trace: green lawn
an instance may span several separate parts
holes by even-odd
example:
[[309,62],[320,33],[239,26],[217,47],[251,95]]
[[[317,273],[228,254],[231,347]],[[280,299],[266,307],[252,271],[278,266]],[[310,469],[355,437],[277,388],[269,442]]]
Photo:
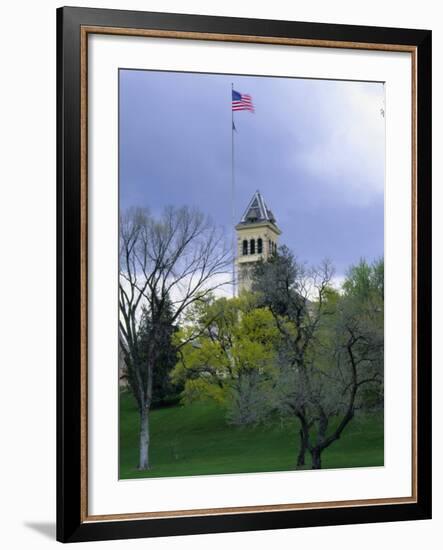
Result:
[[[127,392],[122,392],[120,400],[120,479],[208,474],[218,474],[292,470],[295,465],[298,447],[298,426],[296,422],[282,424],[278,422],[265,427],[239,428],[226,425],[222,409],[211,401],[154,410],[150,413],[151,437],[151,470],[147,472],[137,471],[138,415],[134,400]],[[383,415],[379,413],[357,417],[346,428],[340,440],[332,444],[322,455],[322,468],[339,468],[383,465]]]

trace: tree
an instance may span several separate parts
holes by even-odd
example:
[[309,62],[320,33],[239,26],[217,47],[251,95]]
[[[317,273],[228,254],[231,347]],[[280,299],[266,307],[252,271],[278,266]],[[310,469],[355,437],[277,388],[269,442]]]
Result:
[[[189,323],[177,334],[177,338],[188,341],[180,350],[180,360],[172,374],[174,381],[184,383],[184,394],[186,401],[208,397],[226,406],[228,423],[239,425],[255,423],[264,417],[270,406],[267,386],[272,381],[277,347],[276,341],[279,335],[270,312],[265,308],[257,309],[251,296],[245,294],[238,298],[213,300],[205,304],[195,304],[192,319],[188,319]],[[199,339],[189,342],[189,336],[195,331],[196,325],[200,334]]]
[[[377,319],[378,313],[372,309],[370,302],[365,302],[347,297],[340,297],[337,303],[336,310],[325,322],[321,331],[317,353],[307,371],[307,377],[310,384],[305,396],[304,406],[299,417],[307,448],[311,454],[313,468],[320,468],[322,452],[340,438],[347,426],[355,416],[356,410],[363,408],[365,404],[364,388],[381,388],[383,377],[383,332]],[[331,420],[336,421],[332,426]]]
[[[224,244],[224,237],[202,213],[185,207],[180,208],[168,207],[157,220],[145,209],[130,209],[121,216],[119,246],[120,265],[119,288],[119,339],[128,373],[128,384],[137,402],[140,418],[139,443],[139,470],[150,469],[149,452],[149,413],[153,400],[154,373],[159,367],[161,352],[165,339],[165,318],[169,309],[168,325],[177,324],[189,306],[207,296],[215,289],[226,283],[226,276],[230,263],[229,251]],[[143,352],[141,344],[141,322],[143,326]]]
[[[364,299],[361,294],[349,292],[345,297],[334,291],[331,285],[333,271],[329,262],[325,262],[318,268],[309,268],[299,263],[286,247],[282,247],[274,258],[257,266],[253,274],[253,289],[260,297],[260,303],[271,311],[276,326],[282,337],[278,365],[279,371],[273,391],[280,414],[294,416],[299,420],[300,451],[296,461],[298,466],[304,465],[306,451],[310,452],[313,469],[321,468],[321,456],[323,451],[342,436],[344,430],[354,416],[361,390],[365,385],[381,383],[382,375],[383,332],[380,328],[380,303],[375,304],[372,293],[367,293]],[[350,288],[355,286],[348,280]]]
[[384,296],[384,260],[382,258],[369,265],[365,259],[361,259],[359,263],[348,270],[346,279],[343,285],[343,289],[346,295],[353,296],[362,300],[378,299],[383,300]]
[[[343,285],[344,295],[349,303],[353,300],[355,309],[360,308],[360,314],[361,322],[363,322],[363,315],[366,311],[366,324],[370,323],[376,331],[371,335],[380,343],[379,347],[380,353],[379,361],[381,370],[383,362],[383,339],[384,317],[384,260],[381,258],[369,265],[363,258],[359,263],[348,270],[347,277]],[[383,377],[381,376],[378,384],[366,385],[361,391],[361,400],[363,400],[363,405],[367,408],[383,406]]]
[[[160,406],[179,399],[179,394],[182,388],[172,382],[170,374],[177,361],[177,350],[173,343],[173,337],[179,328],[172,323],[173,311],[168,299],[162,317],[159,321],[159,325],[158,329],[161,342],[158,357],[157,365],[153,372],[153,390],[152,407]],[[142,316],[139,328],[140,351],[142,362],[146,362],[149,349],[149,340],[152,328],[149,312],[143,307],[142,312]]]

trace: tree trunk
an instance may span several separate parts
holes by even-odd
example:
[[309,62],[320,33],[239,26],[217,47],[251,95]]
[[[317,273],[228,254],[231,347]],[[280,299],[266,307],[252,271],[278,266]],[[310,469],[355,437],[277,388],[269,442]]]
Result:
[[321,451],[317,449],[314,448],[311,452],[312,460],[312,469],[321,469]]
[[144,406],[140,413],[140,420],[139,443],[139,463],[138,470],[150,470],[149,455],[150,434],[149,431],[149,409]]
[[307,448],[306,441],[302,428],[299,432],[300,436],[300,446],[299,453],[297,459],[297,467],[301,467],[305,465],[305,456]]

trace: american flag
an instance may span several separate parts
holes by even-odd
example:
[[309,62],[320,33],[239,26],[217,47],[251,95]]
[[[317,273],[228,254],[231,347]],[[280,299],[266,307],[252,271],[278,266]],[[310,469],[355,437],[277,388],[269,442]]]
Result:
[[232,89],[232,111],[236,111],[247,110],[254,112],[254,108],[251,96],[247,94],[242,94]]

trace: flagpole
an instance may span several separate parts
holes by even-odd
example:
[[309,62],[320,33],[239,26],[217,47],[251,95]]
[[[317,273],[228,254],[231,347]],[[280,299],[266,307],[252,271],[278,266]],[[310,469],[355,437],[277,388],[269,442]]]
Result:
[[235,270],[236,248],[235,221],[235,182],[234,159],[234,118],[232,105],[233,89],[233,83],[231,83],[231,206],[232,228],[232,248],[233,256],[232,267],[233,289],[233,297],[237,296],[236,295],[236,277]]

